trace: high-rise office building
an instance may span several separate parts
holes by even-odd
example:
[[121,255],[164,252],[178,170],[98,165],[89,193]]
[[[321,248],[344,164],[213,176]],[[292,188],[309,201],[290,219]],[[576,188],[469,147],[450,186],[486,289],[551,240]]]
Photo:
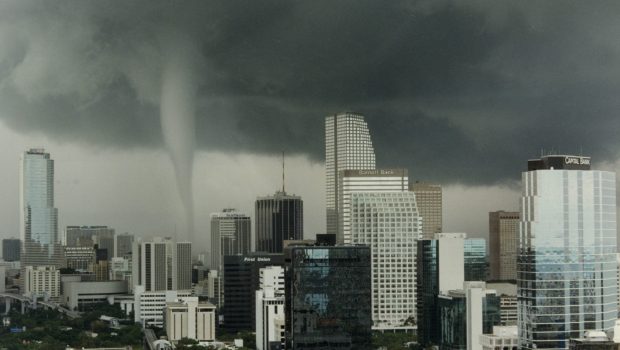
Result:
[[408,190],[408,173],[406,169],[377,169],[375,170],[344,170],[339,172],[338,183],[338,197],[337,201],[339,210],[338,215],[338,232],[336,236],[338,243],[351,244],[351,194],[362,192],[403,192]]
[[467,238],[464,242],[464,273],[465,281],[486,281],[488,278],[488,261],[486,251],[486,240],[482,238]]
[[224,256],[223,277],[224,297],[223,310],[224,328],[230,331],[255,330],[256,292],[260,286],[260,269],[269,266],[283,266],[283,254],[255,253],[249,253],[244,255],[230,255]]
[[441,323],[438,302],[438,297],[441,293],[446,294],[451,290],[456,290],[462,288],[464,280],[464,241],[467,235],[463,233],[440,233],[435,235],[435,239],[424,239],[417,242],[416,287],[418,331],[417,331],[419,344],[426,346],[430,344],[439,345],[441,335],[440,331]]
[[11,262],[16,261],[20,261],[21,246],[21,242],[19,239],[12,238],[8,239],[2,239],[2,257],[4,261]]
[[473,282],[464,282],[462,289],[449,291],[439,296],[440,330],[439,350],[482,350],[482,345],[479,340],[481,335],[492,333],[494,326],[500,325],[500,300],[495,291],[486,289],[485,282],[477,281]]
[[422,223],[416,208],[415,194],[411,192],[352,192],[348,209],[351,213],[350,227],[351,231],[351,243],[371,246],[372,258],[372,309],[373,329],[386,330],[393,330],[414,329],[416,316],[416,269],[416,260],[415,256],[417,242],[421,234],[421,227]]
[[325,157],[326,177],[326,207],[327,233],[336,234],[340,231],[338,225],[339,210],[338,203],[339,194],[338,181],[339,171],[347,170],[375,169],[375,154],[370,134],[363,115],[355,113],[345,112],[325,117],[325,131],[326,153]]
[[115,230],[111,228],[107,228],[107,230],[102,230],[98,231],[94,238],[94,243],[98,245],[99,249],[105,249],[107,252],[107,260],[109,260],[115,256]]
[[89,270],[90,266],[96,263],[96,253],[94,247],[64,247],[65,255],[66,267],[73,269],[80,272],[94,272]]
[[294,246],[285,247],[285,306],[286,348],[295,350],[306,349],[372,349],[371,339],[372,333],[371,252],[368,246]]
[[82,246],[91,247],[95,244],[98,244],[100,248],[108,249],[108,257],[110,258],[114,256],[109,254],[114,252],[113,245],[112,243],[112,249],[109,248],[110,244],[110,237],[114,237],[114,229],[107,226],[67,226],[65,229],[65,245],[69,247],[77,247]]
[[570,338],[579,338],[588,330],[606,331],[613,328],[618,314],[617,296],[618,292],[616,269],[616,173],[590,169],[590,157],[564,155],[551,155],[528,161],[528,171],[522,173],[522,190],[519,249],[517,267],[519,349],[568,349]]
[[41,149],[30,149],[21,156],[19,181],[20,189],[20,238],[22,242],[21,265],[23,274],[25,266],[54,266],[58,268],[63,267],[63,252],[58,233],[58,210],[54,206],[54,161],[50,158],[50,154]]
[[251,219],[248,215],[239,212],[234,209],[225,209],[221,212],[211,214],[211,266],[208,268],[220,271],[223,265],[223,257],[227,255],[246,254],[250,252],[251,248]]
[[176,242],[170,238],[162,238],[156,237],[149,241],[135,241],[133,247],[132,259],[133,281],[135,285],[143,285],[146,292],[156,291],[177,290],[187,290],[191,289],[191,274],[192,270],[191,257],[191,243],[187,242]]
[[284,327],[285,323],[284,306],[284,269],[280,266],[269,266],[260,269],[260,289],[256,291],[256,346],[257,350],[270,350],[274,344],[283,348],[285,337],[285,331]]
[[133,234],[126,233],[121,234],[117,234],[115,237],[116,242],[115,247],[115,257],[119,257],[121,258],[126,257],[130,255],[132,251],[132,246],[134,238]]
[[423,238],[428,239],[433,239],[434,234],[442,232],[443,223],[442,222],[442,188],[440,185],[416,181],[410,185],[410,190],[416,194],[416,199],[419,213],[423,220]]
[[517,276],[516,268],[517,260],[518,233],[519,223],[519,212],[494,211],[489,213],[489,244],[490,280],[516,280]]
[[255,204],[255,224],[256,246],[255,248],[257,252],[282,253],[284,240],[299,240],[303,239],[303,202],[300,196],[290,195],[283,191],[277,191],[274,196],[258,197]]

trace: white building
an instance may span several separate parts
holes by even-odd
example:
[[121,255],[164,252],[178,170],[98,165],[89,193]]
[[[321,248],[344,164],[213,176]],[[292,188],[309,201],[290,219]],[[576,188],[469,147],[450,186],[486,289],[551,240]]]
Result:
[[377,169],[375,170],[344,170],[339,172],[338,185],[339,189],[338,194],[338,209],[339,207],[338,226],[340,231],[338,237],[342,238],[341,243],[347,244],[351,244],[351,196],[353,193],[366,192],[408,192],[408,173],[406,169]]
[[123,280],[127,281],[130,286],[132,283],[132,262],[129,258],[115,257],[110,260],[109,266],[110,272],[110,280]]
[[92,281],[88,282],[76,281],[68,281],[63,283],[61,303],[65,304],[69,309],[74,310],[79,309],[89,304],[95,304],[108,301],[110,296],[117,295],[126,295],[128,291],[128,286],[126,281]]
[[616,201],[616,174],[608,171],[591,170],[589,157],[565,155],[551,155],[528,161],[528,171],[522,173],[522,188],[517,288],[518,307],[519,349],[547,348],[552,349],[568,349],[570,338],[579,338],[588,330],[608,331],[613,328],[618,315],[618,299]]
[[151,325],[159,327],[162,327],[164,322],[164,309],[167,302],[174,302],[181,298],[185,298],[190,297],[192,293],[191,290],[173,290],[151,291],[145,291],[144,287],[139,285],[134,287],[134,320],[136,323],[140,323],[144,326]]
[[[326,192],[326,216],[327,224],[326,233],[339,234],[338,220],[340,209],[338,205],[339,192],[338,181],[339,172],[343,170],[368,170],[375,169],[375,154],[370,134],[363,115],[350,112],[345,112],[325,117],[325,144]],[[337,241],[342,242],[342,237]]]
[[370,245],[372,255],[372,309],[373,329],[413,329],[416,316],[416,259],[417,243],[422,231],[422,222],[416,207],[415,194],[407,191],[407,184],[404,185],[405,192],[352,192],[350,208],[352,213],[351,218],[351,243]]
[[164,238],[156,237],[149,241],[135,241],[133,247],[132,260],[132,277],[134,285],[142,285],[146,291],[184,290],[191,289],[191,275],[192,271],[191,250],[191,243],[187,242],[176,242],[170,238]]
[[438,265],[439,293],[445,293],[450,290],[462,288],[464,281],[464,244],[467,236],[466,233],[437,233],[434,238],[438,241],[438,253],[439,258]]
[[259,270],[259,285],[260,289],[256,291],[256,346],[257,350],[269,350],[271,343],[275,342],[279,344],[284,344],[285,320],[284,305],[285,301],[284,294],[284,269],[280,266],[268,266]]
[[250,216],[232,209],[224,209],[221,213],[211,213],[211,260],[209,268],[215,270],[222,271],[223,265],[223,256],[227,255],[246,254],[251,251],[251,220]]
[[24,291],[24,295],[31,297],[49,298],[53,300],[58,300],[60,293],[60,270],[57,270],[55,266],[25,266]]
[[198,297],[185,297],[172,302],[167,302],[164,310],[165,320],[165,328],[168,339],[174,343],[178,342],[182,338],[194,339],[200,342],[215,341],[215,306],[209,303],[199,303]]
[[486,334],[480,335],[479,339],[482,350],[518,350],[518,330],[516,325],[514,326],[493,326],[493,334]]

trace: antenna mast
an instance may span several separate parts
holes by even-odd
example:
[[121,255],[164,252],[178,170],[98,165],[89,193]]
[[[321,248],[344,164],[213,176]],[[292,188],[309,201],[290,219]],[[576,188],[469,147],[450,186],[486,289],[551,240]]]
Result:
[[285,190],[285,166],[284,151],[282,151],[282,191],[284,194]]

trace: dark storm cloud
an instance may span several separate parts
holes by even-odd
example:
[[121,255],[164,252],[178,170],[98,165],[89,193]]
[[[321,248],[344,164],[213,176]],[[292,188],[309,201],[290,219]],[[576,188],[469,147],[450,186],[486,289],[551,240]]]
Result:
[[159,109],[162,39],[170,32],[181,32],[199,48],[200,58],[192,71],[198,76],[197,143],[200,149],[272,153],[283,150],[322,159],[324,115],[349,109],[367,114],[381,166],[408,166],[413,177],[449,182],[492,183],[517,177],[527,158],[538,155],[541,148],[592,154],[596,160],[614,160],[618,153],[620,75],[619,4],[615,2],[381,1],[307,1],[145,2],[17,1],[0,3],[0,118],[6,125],[21,132],[42,132],[67,142],[90,143],[107,147],[159,147],[162,143]]

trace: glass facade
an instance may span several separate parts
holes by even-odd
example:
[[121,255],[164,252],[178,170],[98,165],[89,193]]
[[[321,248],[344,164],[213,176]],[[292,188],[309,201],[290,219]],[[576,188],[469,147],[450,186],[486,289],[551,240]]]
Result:
[[[520,349],[568,349],[569,339],[581,337],[586,330],[608,330],[613,328],[618,310],[617,300],[618,288],[616,256],[616,181],[614,173],[605,171],[544,169],[524,172],[522,176],[523,183],[518,264],[518,320]],[[572,158],[566,157],[568,163]]]
[[20,160],[20,237],[23,243],[21,256],[22,266],[34,266],[51,265],[59,268],[63,266],[63,251],[58,233],[58,210],[54,206],[54,161],[50,158],[50,154],[41,149],[31,149],[23,154]]
[[488,276],[488,261],[486,253],[486,240],[479,238],[471,238],[469,239],[465,239],[464,244],[464,271],[465,281],[486,281]]
[[264,197],[256,199],[255,208],[256,252],[283,253],[283,240],[303,240],[303,202],[300,196],[288,195],[284,192],[279,191],[273,196]]
[[[477,303],[468,303],[466,294],[463,290],[449,292],[447,295],[440,295],[438,299],[438,304],[440,323],[439,331],[440,335],[439,348],[442,350],[466,350],[468,342],[468,322],[482,322],[482,334],[493,334],[493,326],[501,325],[500,301],[500,297],[492,293],[484,292],[482,298],[481,309],[473,310],[467,310],[468,304],[476,305]],[[474,342],[478,341],[479,334],[472,334]],[[477,295],[473,292],[470,297],[474,297]],[[467,315],[469,311],[472,315]]]
[[[325,117],[325,143],[326,192],[326,218],[327,224],[326,233],[339,235],[338,219],[339,215],[338,200],[339,196],[338,175],[341,170],[375,169],[375,155],[372,141],[364,116],[356,113],[345,112]],[[338,241],[342,243],[342,237],[338,237]]]
[[287,349],[371,349],[371,327],[372,323],[371,312],[371,255],[370,248],[365,246],[310,247],[306,246],[296,246],[285,249],[286,261],[286,284],[285,293]]
[[418,342],[423,346],[439,343],[439,311],[437,297],[439,293],[439,267],[438,240],[430,239],[425,239],[417,242],[417,277],[416,287],[417,307],[417,328]]

